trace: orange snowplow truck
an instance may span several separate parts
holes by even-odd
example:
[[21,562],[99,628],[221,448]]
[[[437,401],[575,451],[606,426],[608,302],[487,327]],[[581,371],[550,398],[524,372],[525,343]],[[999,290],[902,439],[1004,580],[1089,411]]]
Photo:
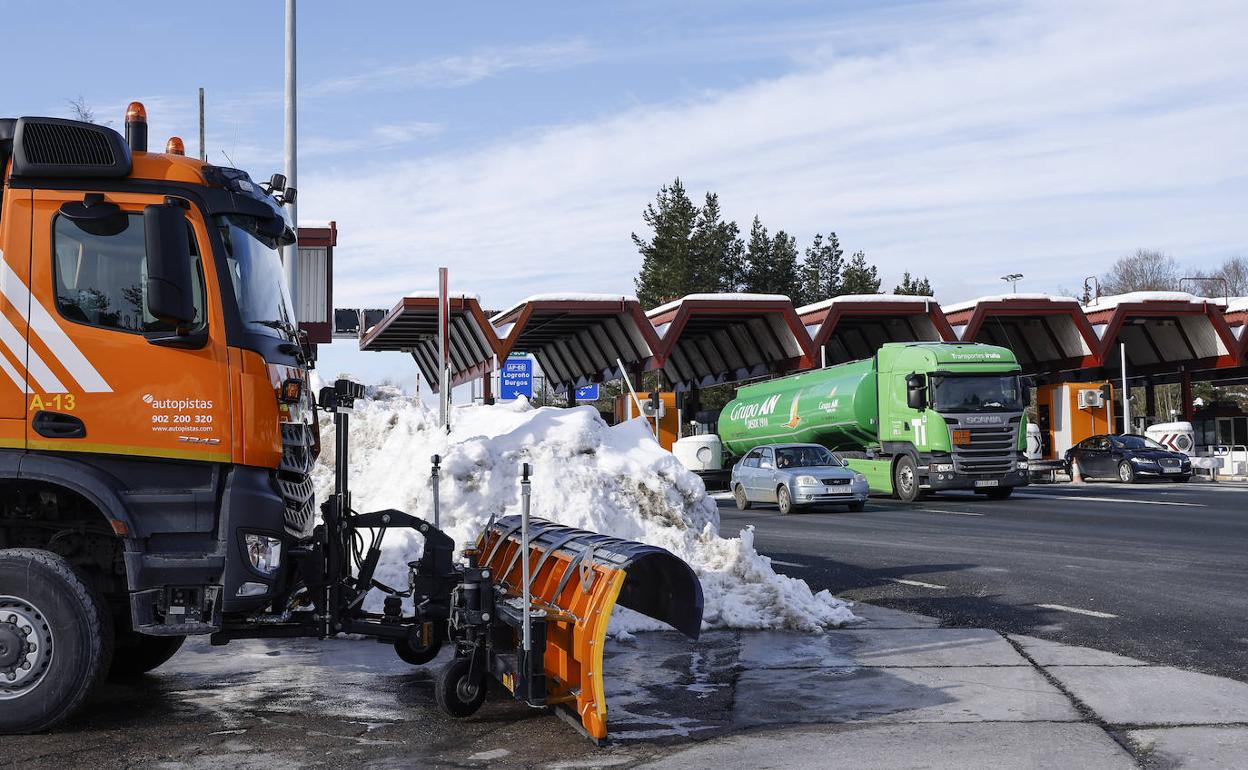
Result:
[[[0,119],[0,455],[0,734],[37,731],[53,726],[83,704],[100,679],[147,672],[171,658],[188,634],[208,634],[215,645],[242,638],[365,636],[391,643],[400,657],[415,666],[431,662],[445,644],[454,650],[435,682],[436,701],[448,714],[465,718],[483,705],[489,677],[528,705],[560,709],[595,740],[607,735],[602,645],[613,606],[620,604],[696,637],[703,621],[700,581],[686,563],[661,548],[529,519],[527,468],[523,479],[523,515],[497,518],[455,562],[455,542],[430,522],[397,510],[355,512],[348,487],[349,413],[364,388],[342,378],[313,396],[307,383],[312,351],[295,328],[278,249],[296,240],[282,208],[295,197],[279,174],[259,185],[242,172],[183,157],[180,140],[171,139],[164,154],[147,152],[146,113],[133,102],[122,134],[104,126],[52,118]],[[403,584],[393,588],[375,580],[385,533],[397,527],[424,543]],[[319,450],[318,410],[333,415],[335,489],[316,511],[309,474]]]

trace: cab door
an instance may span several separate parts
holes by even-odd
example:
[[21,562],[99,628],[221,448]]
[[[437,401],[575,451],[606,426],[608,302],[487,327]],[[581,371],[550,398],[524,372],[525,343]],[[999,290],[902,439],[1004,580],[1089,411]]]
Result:
[[27,354],[27,312],[25,287],[29,277],[31,214],[31,193],[26,189],[2,189],[5,197],[3,223],[0,227],[0,449],[20,449],[25,447],[25,430],[28,359]]
[[[170,327],[147,313],[147,259],[143,207],[166,202],[160,196],[110,192],[89,196],[83,192],[37,191],[34,198],[29,294],[25,305],[30,322],[28,339],[32,374],[26,412],[27,445],[32,449],[221,462],[230,461],[230,422],[227,357],[219,293],[204,219],[193,207],[186,212],[196,321],[180,330]],[[35,376],[34,361],[43,361],[43,376]],[[83,207],[104,206],[84,214]]]

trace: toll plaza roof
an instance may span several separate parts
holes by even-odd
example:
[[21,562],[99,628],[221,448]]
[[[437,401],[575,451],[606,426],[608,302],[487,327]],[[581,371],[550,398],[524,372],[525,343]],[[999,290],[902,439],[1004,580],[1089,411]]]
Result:
[[798,308],[797,312],[812,341],[811,351],[814,363],[834,364],[871,357],[885,342],[953,341],[957,340],[938,303],[933,297],[921,296],[880,294],[876,295],[843,295]]
[[1100,340],[1085,315],[1082,307],[1075,298],[1037,294],[1007,294],[983,297],[945,307],[946,317],[961,341],[987,343],[1012,349],[1025,373],[1056,372],[1096,366]]
[[[360,350],[409,352],[432,389],[436,392],[439,388],[438,323],[438,298],[436,292],[417,292],[404,297],[372,327],[362,332],[359,344]],[[494,356],[499,354],[499,341],[475,295],[460,294],[448,296],[448,348],[452,384],[456,385],[492,370]]]
[[578,386],[618,377],[619,361],[627,367],[645,367],[652,359],[658,339],[637,299],[633,296],[597,294],[542,294],[530,297],[493,317],[491,321],[500,336],[499,349],[501,358],[520,352],[533,354],[552,386],[558,389],[571,385]]
[[1128,367],[1134,372],[1142,373],[1171,371],[1180,365],[1191,368],[1233,367],[1239,365],[1238,342],[1223,313],[1224,301],[1194,296],[1183,292],[1135,292],[1098,298],[1084,307],[1084,312],[1100,340],[1099,359],[1106,368],[1119,368],[1119,343],[1125,344]]
[[1241,365],[1248,365],[1248,297],[1239,297],[1237,298],[1230,298],[1224,312],[1224,317],[1232,333],[1236,337],[1238,344],[1238,355]]
[[661,369],[677,391],[811,366],[810,339],[789,298],[782,295],[752,294],[691,294],[645,313],[659,339],[652,368]]

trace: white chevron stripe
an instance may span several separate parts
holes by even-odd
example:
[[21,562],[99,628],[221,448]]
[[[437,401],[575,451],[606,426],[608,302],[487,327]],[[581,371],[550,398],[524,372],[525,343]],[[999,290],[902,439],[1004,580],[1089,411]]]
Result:
[[19,351],[25,350],[27,357],[26,367],[29,375],[36,381],[42,391],[53,393],[68,392],[64,386],[37,353],[28,346],[26,340],[22,335],[4,315],[0,313],[0,341],[20,362],[21,358]]
[[3,369],[4,373],[11,379],[21,392],[27,392],[25,380],[21,373],[17,371],[9,361],[7,356],[0,354],[0,369]]
[[[28,322],[31,328],[44,342],[54,357],[70,374],[85,392],[113,392],[110,386],[54,319],[47,309],[36,298],[32,297],[26,285],[7,263],[0,251],[0,291]],[[41,362],[32,350],[30,354],[30,363]]]

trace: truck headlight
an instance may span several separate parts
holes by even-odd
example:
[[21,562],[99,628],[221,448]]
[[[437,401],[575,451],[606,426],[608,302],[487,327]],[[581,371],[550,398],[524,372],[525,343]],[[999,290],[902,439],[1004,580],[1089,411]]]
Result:
[[815,486],[820,485],[820,481],[813,476],[807,475],[797,476],[795,480],[796,484],[800,486]]
[[1018,470],[1029,470],[1029,461],[1025,460],[1020,460],[1017,464]]
[[951,472],[955,469],[952,463],[938,463],[931,466],[933,471],[938,473],[947,472]]
[[281,556],[281,540],[264,535],[247,533],[245,537],[245,548],[251,566],[259,572],[266,575],[273,575],[279,568]]

